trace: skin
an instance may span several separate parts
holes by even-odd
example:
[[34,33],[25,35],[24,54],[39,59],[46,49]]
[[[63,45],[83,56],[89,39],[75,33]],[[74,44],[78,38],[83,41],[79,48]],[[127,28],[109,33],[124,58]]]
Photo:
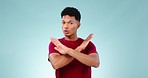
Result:
[[76,19],[75,21],[75,17],[70,17],[69,15],[65,15],[64,17],[63,15],[62,22],[62,29],[65,36],[66,41],[67,40],[72,40],[70,41],[77,40],[78,36],[77,38],[77,30],[80,26],[80,21],[79,23]]
[[[92,39],[93,35],[94,34],[90,34],[83,42],[82,44],[75,49],[72,49],[65,46],[58,41],[58,39],[54,38],[50,38],[51,42],[52,42],[57,46],[54,48],[62,54],[64,55],[60,55],[59,53],[52,53],[49,55],[48,56],[49,59],[54,69],[58,69],[70,63],[74,58],[81,62],[82,63],[89,66],[95,67],[99,67],[100,63],[99,58],[97,53],[92,53],[88,55],[86,54],[81,53],[81,51],[85,49],[91,39]],[[72,17],[68,15],[64,15],[66,16],[63,16],[62,21],[62,29],[65,36],[65,39],[70,41],[74,41],[78,39],[77,34],[77,30],[80,26],[80,22],[75,19],[76,18],[72,16]]]

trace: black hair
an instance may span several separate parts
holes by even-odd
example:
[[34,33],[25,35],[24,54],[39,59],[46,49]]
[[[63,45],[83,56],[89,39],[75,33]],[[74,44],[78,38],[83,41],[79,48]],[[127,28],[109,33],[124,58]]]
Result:
[[79,10],[73,7],[66,7],[61,13],[61,18],[65,15],[74,16],[76,20],[80,22],[81,16],[80,12],[78,11]]

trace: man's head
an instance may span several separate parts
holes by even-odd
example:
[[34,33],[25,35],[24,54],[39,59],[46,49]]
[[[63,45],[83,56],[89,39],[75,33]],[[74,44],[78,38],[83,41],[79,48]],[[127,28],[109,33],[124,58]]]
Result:
[[81,18],[81,15],[79,11],[77,11],[79,10],[73,7],[66,7],[61,13],[61,18],[63,18],[63,16],[68,15],[72,17],[72,16],[75,17],[76,20],[80,22]]
[[79,11],[75,8],[71,7],[67,7],[61,12],[62,24],[62,29],[65,36],[65,37],[70,38],[75,38],[73,37],[77,38],[77,30],[80,26],[80,20],[81,16]]

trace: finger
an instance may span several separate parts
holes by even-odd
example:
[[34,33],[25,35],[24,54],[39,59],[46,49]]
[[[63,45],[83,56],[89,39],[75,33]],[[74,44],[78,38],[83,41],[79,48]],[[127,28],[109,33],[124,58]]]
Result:
[[90,34],[86,39],[86,41],[90,41],[93,37],[93,34]]
[[57,47],[54,47],[54,49],[58,51]]
[[59,47],[55,47],[53,48],[59,52],[61,52],[61,49]]
[[66,54],[63,52],[65,51],[57,47],[55,47],[53,48],[59,52],[59,53],[64,54]]
[[56,38],[51,37],[51,39],[50,37],[51,42],[56,43]]
[[53,42],[56,46],[61,45],[61,44],[58,39],[54,38],[51,37],[50,39],[52,43]]

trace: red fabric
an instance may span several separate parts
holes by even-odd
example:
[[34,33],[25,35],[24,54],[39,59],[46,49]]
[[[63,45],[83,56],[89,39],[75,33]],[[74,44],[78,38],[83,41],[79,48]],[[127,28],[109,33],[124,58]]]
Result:
[[[77,60],[75,58],[72,62],[65,66],[61,68],[56,70],[56,78],[91,78],[91,67],[83,64]],[[79,38],[75,41],[68,41],[64,39],[66,38],[62,38],[58,40],[64,45],[70,48],[75,49],[84,41],[83,39]],[[90,41],[88,45],[82,52],[82,53],[87,54],[93,53],[97,53],[96,50],[96,49],[95,45],[91,42]],[[49,54],[54,53],[60,53],[54,49],[55,45],[51,42],[50,41],[49,48]]]

